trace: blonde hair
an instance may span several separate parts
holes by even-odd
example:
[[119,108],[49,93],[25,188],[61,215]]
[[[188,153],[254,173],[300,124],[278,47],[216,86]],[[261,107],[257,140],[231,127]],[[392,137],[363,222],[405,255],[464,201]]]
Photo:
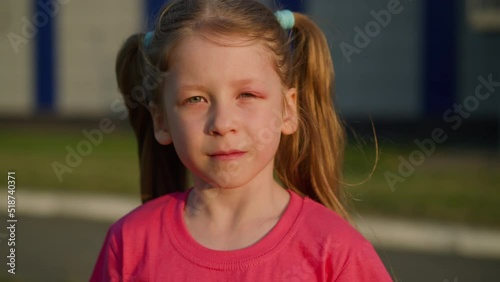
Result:
[[138,140],[141,172],[141,190],[143,203],[166,193],[185,190],[187,185],[187,171],[177,156],[172,146],[160,146],[154,138],[152,119],[145,105],[150,102],[160,103],[161,97],[156,90],[148,91],[145,98],[134,95],[134,88],[144,83],[144,77],[155,67],[161,72],[168,70],[169,55],[181,38],[189,33],[211,38],[218,36],[226,37],[236,36],[263,44],[276,58],[276,69],[285,86],[297,88],[299,127],[296,133],[282,138],[275,160],[276,175],[285,186],[303,196],[307,196],[347,218],[349,218],[343,203],[342,172],[345,132],[332,103],[332,91],[334,79],[333,65],[327,42],[323,33],[316,24],[303,14],[295,13],[295,25],[290,32],[285,31],[280,25],[272,11],[257,1],[239,0],[177,0],[164,7],[159,15],[150,45],[144,49],[144,33],[139,33],[131,36],[125,43],[118,55],[116,65],[116,72],[119,87],[125,99],[130,115],[130,120]]

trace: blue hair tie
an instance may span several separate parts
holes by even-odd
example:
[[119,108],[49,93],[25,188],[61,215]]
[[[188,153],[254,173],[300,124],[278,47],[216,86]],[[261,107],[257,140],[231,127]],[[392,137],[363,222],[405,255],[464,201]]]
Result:
[[286,29],[291,29],[294,27],[295,23],[295,18],[293,12],[289,10],[279,10],[281,11],[277,11],[274,13],[278,21],[282,27],[283,29],[288,30]]
[[154,34],[154,31],[151,31],[147,32],[144,36],[144,41],[143,43],[145,48],[148,48],[151,44]]

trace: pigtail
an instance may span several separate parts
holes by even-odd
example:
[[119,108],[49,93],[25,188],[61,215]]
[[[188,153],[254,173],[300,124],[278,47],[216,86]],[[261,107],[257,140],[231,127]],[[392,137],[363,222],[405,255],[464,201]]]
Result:
[[290,86],[297,88],[299,128],[295,134],[288,136],[284,136],[276,158],[276,165],[278,177],[288,187],[301,195],[305,195],[333,210],[348,220],[348,214],[343,204],[344,200],[343,191],[340,186],[342,182],[342,169],[345,138],[345,131],[335,111],[332,101],[332,90],[334,82],[334,73],[332,60],[326,38],[320,28],[307,17],[299,13],[294,13],[296,23],[291,31],[292,56],[291,81]]
[[141,33],[130,36],[122,47],[118,54],[116,62],[116,74],[118,86],[123,97],[129,114],[129,119],[135,133],[138,143],[140,171],[141,198],[143,203],[165,194],[177,191],[184,191],[186,184],[186,169],[179,159],[172,145],[166,146],[160,145],[156,140],[154,136],[154,130],[152,118],[147,106],[150,100],[149,95],[143,95],[146,93],[143,79],[146,72],[146,62],[143,47],[144,34]]

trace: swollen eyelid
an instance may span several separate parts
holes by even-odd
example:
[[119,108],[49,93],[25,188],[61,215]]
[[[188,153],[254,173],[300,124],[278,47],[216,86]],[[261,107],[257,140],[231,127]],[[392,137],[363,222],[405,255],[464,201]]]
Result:
[[252,93],[244,92],[246,93],[241,93],[239,96],[243,98],[255,98],[258,96]]

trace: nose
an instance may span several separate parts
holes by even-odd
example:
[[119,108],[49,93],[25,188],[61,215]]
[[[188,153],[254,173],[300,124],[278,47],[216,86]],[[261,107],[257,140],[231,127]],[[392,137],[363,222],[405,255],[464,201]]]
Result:
[[219,103],[215,103],[211,106],[210,113],[210,117],[208,123],[208,131],[209,135],[216,136],[224,136],[229,133],[236,132],[235,121],[235,116],[231,106],[230,105],[226,105]]

